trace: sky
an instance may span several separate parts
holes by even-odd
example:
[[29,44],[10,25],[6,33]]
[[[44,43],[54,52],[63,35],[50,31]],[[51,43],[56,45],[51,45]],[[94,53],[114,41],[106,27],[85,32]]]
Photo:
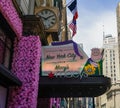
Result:
[[[116,15],[116,8],[119,1],[120,3],[120,0],[77,0],[78,20],[77,18],[77,32],[75,36],[73,38],[74,41],[79,44],[80,43],[84,44],[83,45],[83,49],[88,56],[90,56],[92,47],[93,48],[102,48],[103,40],[103,33],[104,31],[105,35],[111,34],[114,38],[115,37],[117,36],[117,32]],[[72,14],[68,8],[67,9],[67,18],[68,24],[72,19],[73,18]],[[67,5],[70,1],[72,0],[67,0]]]

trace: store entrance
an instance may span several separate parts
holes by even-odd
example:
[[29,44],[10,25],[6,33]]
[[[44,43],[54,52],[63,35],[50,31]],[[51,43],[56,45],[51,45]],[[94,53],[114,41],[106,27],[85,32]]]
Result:
[[81,79],[77,78],[63,78],[65,77],[57,78],[53,78],[51,79],[47,77],[40,77],[39,86],[39,97],[43,98],[44,96],[44,98],[55,97],[95,97],[99,96],[103,94],[110,89],[111,85],[111,81],[110,78],[102,76],[92,76],[90,77],[85,77]]

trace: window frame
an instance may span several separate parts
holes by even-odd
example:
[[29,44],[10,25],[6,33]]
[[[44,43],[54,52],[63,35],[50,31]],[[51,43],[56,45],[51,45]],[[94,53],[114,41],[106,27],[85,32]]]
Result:
[[[16,34],[14,32],[9,25],[6,20],[0,12],[0,17],[1,21],[0,19],[0,25],[3,25],[1,26],[0,27],[0,33],[4,36],[4,40],[1,40],[3,38],[0,38],[0,39],[1,42],[4,47],[3,56],[3,58],[2,63],[0,63],[1,64],[2,64],[6,67],[10,70],[11,69],[11,65],[13,56],[13,48],[15,47],[13,47]],[[9,52],[9,56],[8,60],[9,60],[8,66],[5,66],[5,59],[6,59],[5,55],[8,50]],[[11,46],[10,44],[10,48],[8,44],[10,41]]]

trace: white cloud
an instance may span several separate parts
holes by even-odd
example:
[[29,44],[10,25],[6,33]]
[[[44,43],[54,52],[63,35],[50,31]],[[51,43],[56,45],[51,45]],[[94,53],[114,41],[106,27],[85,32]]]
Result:
[[[104,12],[106,11],[99,13],[95,13],[84,10],[83,16],[82,14],[79,14],[79,17],[77,21],[77,33],[75,37],[74,36],[73,40],[78,43],[83,43],[84,51],[88,54],[86,55],[90,56],[91,50],[91,49],[95,47],[100,48],[102,47],[103,41],[103,30],[105,33],[106,34],[112,34],[113,36],[117,36],[116,14],[114,11],[108,11]],[[71,19],[71,15],[69,13],[68,17],[68,21],[72,20]],[[103,24],[104,25],[104,31],[103,29]]]

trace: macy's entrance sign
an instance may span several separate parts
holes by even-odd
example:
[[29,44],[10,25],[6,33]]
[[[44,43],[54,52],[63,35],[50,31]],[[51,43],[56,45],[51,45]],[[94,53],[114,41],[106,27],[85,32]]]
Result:
[[83,72],[81,72],[88,58],[87,56],[80,46],[71,41],[66,41],[68,42],[58,42],[53,45],[49,46],[43,46],[42,49],[42,71],[41,75],[43,76],[47,76],[51,78],[54,77],[61,77],[72,78],[70,77],[77,78],[82,78],[84,76],[88,76]]
[[79,72],[75,71],[77,72],[72,72],[68,71],[64,72],[58,71],[57,73],[56,71],[54,75],[51,71],[48,75],[48,77],[51,78],[55,77],[58,78],[63,78],[61,77],[68,78],[78,78],[82,79],[84,77],[88,77],[88,75],[84,72]]

